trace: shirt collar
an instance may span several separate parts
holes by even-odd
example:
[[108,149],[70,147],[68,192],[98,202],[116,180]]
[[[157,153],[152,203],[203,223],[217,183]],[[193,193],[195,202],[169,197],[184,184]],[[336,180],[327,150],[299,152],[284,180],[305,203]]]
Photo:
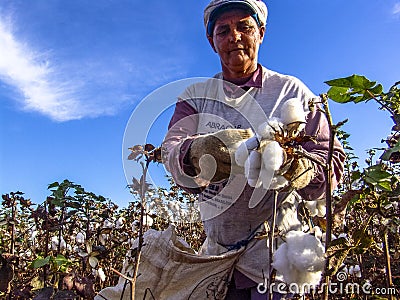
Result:
[[250,78],[243,82],[242,80],[234,81],[231,80],[231,84],[232,83],[239,87],[243,89],[252,88],[250,87],[261,88],[262,86],[262,68],[260,64],[258,64],[256,71],[252,74]]

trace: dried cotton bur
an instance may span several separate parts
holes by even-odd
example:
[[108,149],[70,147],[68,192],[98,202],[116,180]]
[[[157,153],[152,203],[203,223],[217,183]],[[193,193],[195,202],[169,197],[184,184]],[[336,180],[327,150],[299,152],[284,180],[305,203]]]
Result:
[[[238,165],[244,167],[245,171],[245,175],[250,186],[258,188],[271,189],[279,189],[287,185],[288,181],[281,174],[282,168],[288,160],[288,152],[290,152],[290,145],[305,127],[306,114],[301,100],[297,98],[293,98],[284,102],[281,109],[279,118],[271,118],[258,127],[255,135],[239,144],[235,156],[235,160]],[[255,199],[249,202],[249,207],[253,208],[259,203]]]

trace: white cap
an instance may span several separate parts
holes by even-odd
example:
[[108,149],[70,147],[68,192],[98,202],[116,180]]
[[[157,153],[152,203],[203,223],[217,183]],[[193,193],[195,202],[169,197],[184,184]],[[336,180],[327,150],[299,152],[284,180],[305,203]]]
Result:
[[212,0],[204,10],[204,24],[206,28],[207,34],[211,36],[212,35],[212,31],[214,27],[215,22],[215,18],[218,14],[218,13],[223,11],[222,8],[226,9],[230,6],[234,7],[241,6],[248,9],[253,12],[253,16],[256,20],[259,26],[265,26],[267,18],[268,12],[267,8],[264,2],[260,0]]

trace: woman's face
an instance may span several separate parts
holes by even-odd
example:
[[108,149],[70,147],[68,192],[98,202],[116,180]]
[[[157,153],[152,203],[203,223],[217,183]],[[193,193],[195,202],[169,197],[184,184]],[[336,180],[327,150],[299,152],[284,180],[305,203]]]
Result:
[[208,37],[209,42],[213,48],[219,55],[222,67],[223,74],[225,79],[246,77],[252,74],[257,68],[258,53],[259,47],[263,40],[265,27],[259,28],[255,20],[249,13],[238,9],[224,12],[216,21],[212,37]]

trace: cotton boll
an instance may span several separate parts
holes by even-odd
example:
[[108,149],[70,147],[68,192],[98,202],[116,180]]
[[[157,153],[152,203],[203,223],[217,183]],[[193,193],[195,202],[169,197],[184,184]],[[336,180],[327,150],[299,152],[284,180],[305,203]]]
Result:
[[275,138],[275,133],[281,129],[282,127],[283,129],[283,124],[281,120],[277,118],[274,117],[263,123],[258,127],[257,134],[260,138],[268,140],[274,140]]
[[123,217],[119,217],[115,224],[116,228],[118,229],[122,228],[125,222],[125,218]]
[[288,269],[290,268],[289,264],[289,260],[287,256],[288,248],[287,250],[288,246],[287,243],[283,243],[275,252],[273,256],[273,261],[272,265],[278,272],[282,274],[286,274]]
[[152,226],[154,221],[152,217],[146,214],[143,219],[144,222],[143,222],[145,226],[149,226],[150,227]]
[[80,232],[76,235],[75,239],[78,244],[81,244],[85,242],[85,234],[81,232]]
[[320,200],[317,200],[317,206],[316,204],[317,212],[317,216],[320,217],[324,217],[326,214],[326,200],[324,199]]
[[353,270],[354,274],[356,277],[360,278],[362,277],[361,270],[360,266],[359,265],[355,265]]
[[276,190],[280,189],[284,187],[288,184],[288,181],[284,176],[278,175],[274,177],[273,177],[269,188],[272,189]]
[[106,278],[105,274],[102,268],[100,268],[97,270],[97,274],[102,282],[104,282]]
[[318,239],[321,240],[322,238],[323,233],[320,227],[316,226],[314,227],[309,231]]
[[354,273],[354,266],[350,266],[348,272],[349,275],[353,275]]
[[270,141],[272,142],[267,143],[262,154],[263,163],[266,169],[272,170],[275,171],[279,170],[282,165],[284,161],[284,151],[281,147],[279,143],[275,141]]
[[309,212],[311,217],[312,217],[316,216],[318,212],[317,205],[317,201],[304,201],[305,205]]
[[109,220],[107,218],[105,221],[104,219],[103,228],[113,228],[114,224]]
[[235,153],[235,160],[236,164],[240,166],[244,166],[247,159],[249,155],[249,151],[248,150],[245,142],[241,142],[238,147]]
[[319,240],[315,236],[298,231],[291,231],[286,234],[286,242],[280,246],[273,256],[273,266],[278,272],[282,274],[284,279],[288,284],[295,283],[301,289],[297,292],[302,292],[304,285],[318,285],[324,266],[324,248]]
[[252,150],[247,160],[246,161],[244,166],[245,170],[245,175],[248,180],[248,184],[254,188],[257,184],[259,178],[261,165],[261,153],[255,150]]
[[288,124],[296,122],[300,122],[305,123],[306,119],[306,114],[305,114],[303,105],[300,99],[298,98],[292,98],[284,102],[281,108],[281,119],[284,124]]

